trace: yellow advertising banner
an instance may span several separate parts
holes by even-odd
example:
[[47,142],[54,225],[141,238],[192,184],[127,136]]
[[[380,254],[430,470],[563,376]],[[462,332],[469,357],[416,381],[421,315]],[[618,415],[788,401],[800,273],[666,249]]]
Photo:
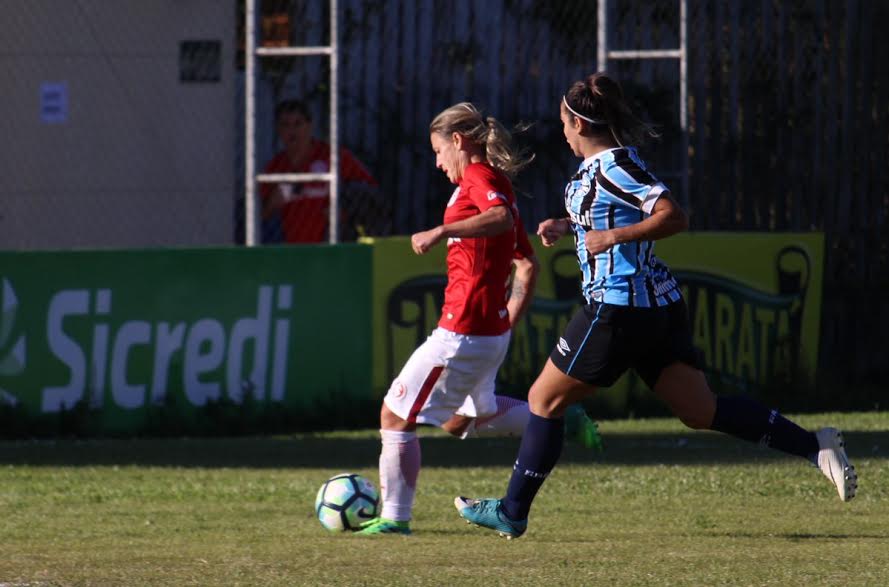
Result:
[[[815,377],[820,324],[824,238],[822,233],[705,233],[684,233],[657,243],[656,251],[680,281],[688,307],[694,341],[710,379],[743,390],[776,389],[789,381],[806,384]],[[373,318],[374,370],[372,379],[375,393],[382,395],[411,353],[428,336],[438,321],[445,283],[445,245],[421,257],[412,252],[408,236],[369,240],[373,245]],[[554,248],[544,248],[535,237],[531,238],[541,262],[541,273],[531,310],[513,332],[510,351],[499,375],[498,391],[522,397],[545,362],[564,327],[580,303],[579,272],[571,238],[564,239]],[[607,413],[622,414],[632,411],[633,397],[646,392],[635,374],[628,374],[596,401]]]

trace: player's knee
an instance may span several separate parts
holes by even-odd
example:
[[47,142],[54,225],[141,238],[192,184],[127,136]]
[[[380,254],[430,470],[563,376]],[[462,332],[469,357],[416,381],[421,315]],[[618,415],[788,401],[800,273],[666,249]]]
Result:
[[456,425],[449,421],[442,424],[441,427],[443,430],[452,435],[457,437],[461,436],[462,432]]
[[554,418],[561,417],[571,402],[567,398],[566,394],[555,393],[551,391],[542,391],[538,388],[533,388],[529,393],[528,400],[530,411],[536,415],[546,418]]
[[467,429],[474,419],[461,416],[455,416],[442,424],[441,428],[455,437],[462,438]]
[[386,430],[405,431],[409,431],[416,428],[416,424],[406,421],[390,410],[384,402],[381,411],[380,420],[381,428]]

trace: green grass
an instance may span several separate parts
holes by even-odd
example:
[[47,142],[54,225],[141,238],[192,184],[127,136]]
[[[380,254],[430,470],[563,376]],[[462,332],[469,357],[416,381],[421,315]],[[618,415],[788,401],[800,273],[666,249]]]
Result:
[[0,585],[513,585],[889,585],[889,413],[801,415],[797,420],[808,427],[836,424],[845,430],[850,454],[861,477],[859,496],[849,504],[841,504],[828,480],[804,462],[715,434],[688,431],[672,420],[607,421],[601,424],[607,452],[595,457],[570,444],[536,501],[526,537],[509,542],[460,521],[451,503],[454,495],[497,496],[504,491],[518,442],[504,439],[461,441],[430,432],[423,441],[423,463],[412,537],[386,536],[371,538],[325,533],[312,514],[315,492],[325,478],[348,469],[378,480],[375,468],[379,445],[375,430],[268,438],[0,442]]

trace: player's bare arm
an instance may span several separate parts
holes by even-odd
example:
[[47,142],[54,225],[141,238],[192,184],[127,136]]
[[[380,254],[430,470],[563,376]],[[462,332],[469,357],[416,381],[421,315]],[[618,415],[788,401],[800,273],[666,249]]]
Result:
[[411,237],[411,242],[414,252],[419,255],[425,254],[430,249],[445,238],[474,238],[495,236],[512,229],[514,221],[512,214],[506,206],[499,205],[489,209],[477,215],[452,223],[439,226],[429,230],[416,233]]
[[545,220],[539,224],[537,234],[541,239],[543,245],[547,247],[553,246],[559,239],[567,234],[571,231],[570,222],[567,218],[555,218]]
[[516,259],[512,262],[515,268],[507,307],[510,321],[510,327],[514,328],[526,311],[532,300],[540,268],[540,264],[536,257],[532,256],[526,258]]
[[585,245],[590,254],[596,254],[607,250],[617,244],[634,241],[645,240],[653,241],[663,239],[688,229],[688,216],[669,195],[663,195],[657,201],[649,217],[635,224],[610,230],[589,230],[585,236]]

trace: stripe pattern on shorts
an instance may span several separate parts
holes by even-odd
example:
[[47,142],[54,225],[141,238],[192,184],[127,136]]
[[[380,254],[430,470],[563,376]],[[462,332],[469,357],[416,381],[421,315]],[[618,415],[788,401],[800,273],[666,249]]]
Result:
[[445,366],[437,366],[432,369],[421,387],[419,394],[411,408],[409,414],[407,421],[411,423],[415,423],[419,414],[426,402],[430,394],[441,374]]

